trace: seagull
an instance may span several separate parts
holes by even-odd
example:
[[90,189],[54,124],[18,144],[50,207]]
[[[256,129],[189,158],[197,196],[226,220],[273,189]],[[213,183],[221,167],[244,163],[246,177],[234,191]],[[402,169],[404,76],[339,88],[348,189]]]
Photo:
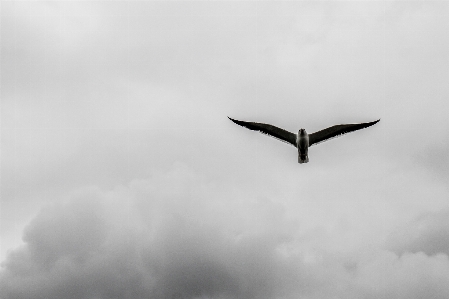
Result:
[[275,126],[268,124],[252,122],[239,121],[228,117],[231,121],[246,128],[266,134],[296,147],[298,151],[298,162],[300,164],[309,162],[308,153],[308,148],[313,145],[323,142],[342,135],[351,132],[372,126],[380,121],[380,119],[371,122],[354,124],[343,124],[337,125],[309,134],[302,128],[295,134]]

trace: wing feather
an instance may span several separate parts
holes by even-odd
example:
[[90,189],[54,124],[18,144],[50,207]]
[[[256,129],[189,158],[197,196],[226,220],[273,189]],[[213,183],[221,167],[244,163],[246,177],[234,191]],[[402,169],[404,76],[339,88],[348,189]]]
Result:
[[251,130],[257,131],[275,138],[290,144],[296,147],[296,134],[290,132],[275,126],[267,124],[262,123],[250,122],[241,121],[233,119],[229,117],[228,118],[232,121],[237,124]]
[[365,128],[369,127],[375,124],[381,120],[370,122],[366,123],[352,124],[342,124],[333,126],[316,132],[309,135],[309,146],[323,142],[333,138],[338,137],[344,134]]

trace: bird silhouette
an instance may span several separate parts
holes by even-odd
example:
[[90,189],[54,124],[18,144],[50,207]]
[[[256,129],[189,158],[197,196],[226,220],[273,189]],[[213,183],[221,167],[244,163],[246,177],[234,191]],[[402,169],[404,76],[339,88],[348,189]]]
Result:
[[311,134],[308,134],[305,129],[301,128],[297,134],[293,133],[272,125],[263,123],[239,121],[228,117],[233,122],[248,129],[261,132],[275,138],[292,145],[296,147],[298,151],[298,163],[305,163],[309,162],[308,153],[308,148],[313,145],[323,142],[342,135],[351,132],[372,126],[380,121],[380,119],[372,122],[353,124],[342,124],[329,127]]

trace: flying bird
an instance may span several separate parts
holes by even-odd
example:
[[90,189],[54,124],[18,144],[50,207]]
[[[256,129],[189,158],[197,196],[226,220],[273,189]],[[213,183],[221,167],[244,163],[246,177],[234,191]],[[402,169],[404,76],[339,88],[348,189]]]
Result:
[[365,123],[353,124],[343,124],[337,125],[309,134],[302,128],[295,134],[275,126],[268,124],[252,122],[239,121],[228,117],[231,121],[246,128],[266,134],[296,147],[298,151],[298,163],[305,163],[309,162],[308,153],[308,148],[311,146],[345,134],[351,132],[372,126],[380,121],[380,119],[375,121]]

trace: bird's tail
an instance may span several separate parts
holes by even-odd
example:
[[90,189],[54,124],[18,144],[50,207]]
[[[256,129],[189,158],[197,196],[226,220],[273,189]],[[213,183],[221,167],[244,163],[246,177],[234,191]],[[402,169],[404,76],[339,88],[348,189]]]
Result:
[[308,163],[309,161],[309,160],[308,156],[302,157],[299,155],[298,156],[298,163],[302,164],[304,163]]

